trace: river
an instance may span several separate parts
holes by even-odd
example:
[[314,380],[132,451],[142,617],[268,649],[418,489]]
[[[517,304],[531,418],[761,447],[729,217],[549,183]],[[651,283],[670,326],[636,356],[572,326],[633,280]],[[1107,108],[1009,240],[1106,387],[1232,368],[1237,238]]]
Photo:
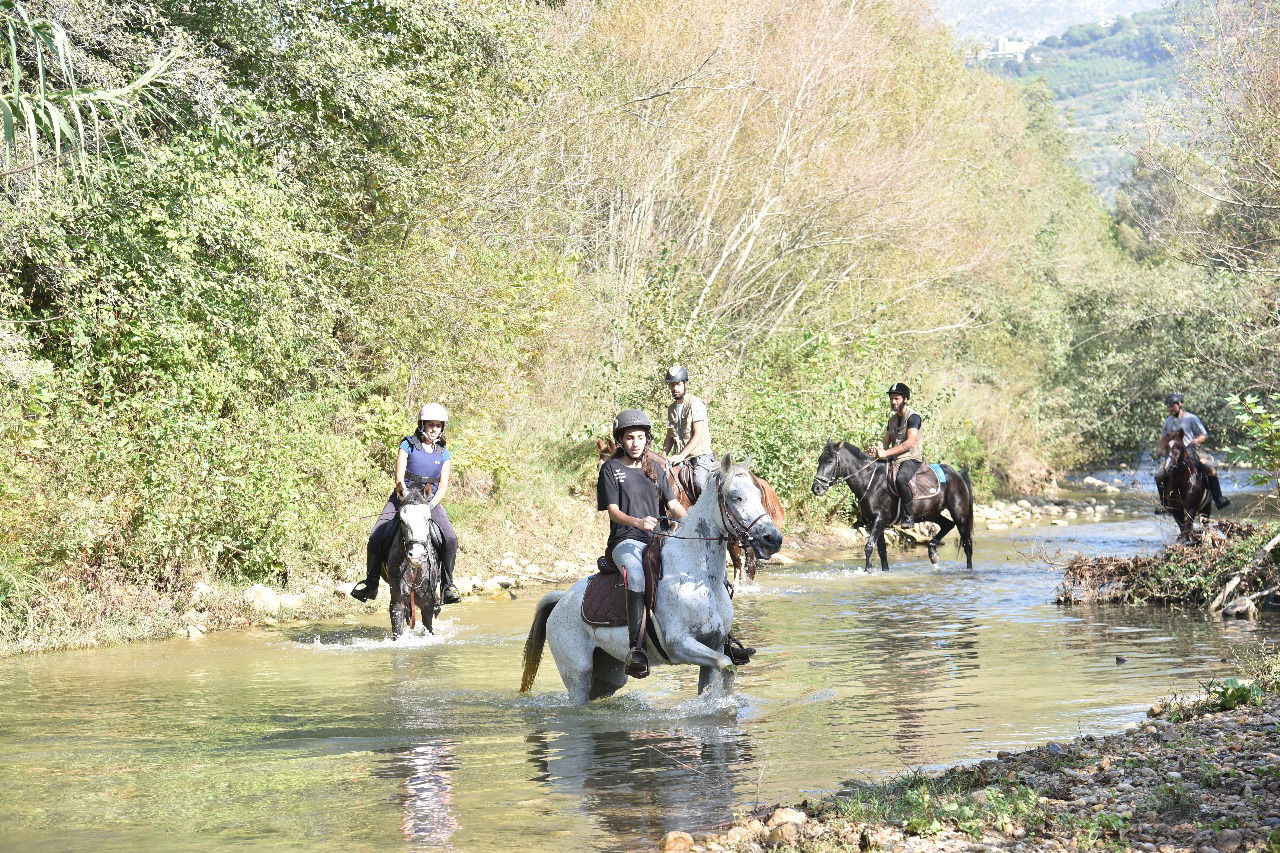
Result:
[[694,699],[696,671],[667,669],[583,710],[567,706],[549,654],[532,695],[517,695],[520,652],[537,594],[451,606],[439,636],[386,641],[385,613],[354,620],[283,626],[0,661],[1,847],[28,850],[387,850],[642,849],[668,829],[712,824],[755,802],[790,802],[839,788],[843,780],[989,757],[996,751],[1118,729],[1162,693],[1197,691],[1200,679],[1232,673],[1228,649],[1247,637],[1280,633],[1275,621],[1230,624],[1166,611],[1064,608],[1052,604],[1056,576],[1041,563],[1040,548],[1121,554],[1153,550],[1171,535],[1171,524],[1138,514],[1117,520],[979,534],[972,573],[952,544],[933,570],[920,550],[894,555],[890,574],[859,575],[860,553],[833,563],[770,567],[737,599],[740,633],[761,652],[741,673],[734,701]]

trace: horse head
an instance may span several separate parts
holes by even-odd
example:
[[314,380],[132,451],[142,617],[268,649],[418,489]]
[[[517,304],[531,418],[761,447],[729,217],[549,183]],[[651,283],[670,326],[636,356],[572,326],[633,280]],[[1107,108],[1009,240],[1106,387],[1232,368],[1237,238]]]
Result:
[[424,560],[427,556],[427,548],[432,546],[431,519],[431,508],[428,502],[428,491],[425,486],[414,484],[407,489],[399,511],[400,532],[403,546],[410,565],[415,569],[421,568]]
[[609,439],[597,437],[595,441],[598,453],[598,460],[599,464],[603,464],[615,455],[618,447],[615,441]]
[[1161,439],[1163,451],[1168,454],[1168,468],[1171,469],[1182,464],[1187,454],[1184,441],[1184,434],[1182,429],[1177,429]]
[[724,535],[735,541],[747,541],[760,559],[767,560],[782,547],[782,536],[764,505],[762,493],[749,471],[750,456],[740,464],[734,463],[730,454],[726,453],[721,457],[716,489]]
[[848,475],[847,465],[842,457],[841,450],[845,448],[855,450],[844,441],[828,440],[825,445],[820,455],[817,469],[812,486],[812,491],[815,496],[822,496],[829,490],[831,486]]

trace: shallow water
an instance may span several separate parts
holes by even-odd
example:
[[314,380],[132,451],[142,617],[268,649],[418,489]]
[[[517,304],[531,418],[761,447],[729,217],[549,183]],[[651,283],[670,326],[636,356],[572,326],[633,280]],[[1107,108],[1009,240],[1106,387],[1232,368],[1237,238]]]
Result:
[[1045,549],[1121,554],[1152,550],[1172,533],[1169,523],[1131,519],[980,534],[972,573],[948,547],[935,571],[918,551],[892,555],[891,574],[859,575],[860,555],[846,563],[766,568],[757,586],[738,595],[738,631],[761,652],[741,673],[733,700],[697,700],[695,670],[665,669],[586,709],[569,708],[548,654],[533,695],[517,695],[520,651],[537,596],[452,606],[439,636],[386,641],[384,617],[302,625],[0,661],[1,847],[27,850],[252,849],[638,849],[670,829],[709,825],[754,802],[785,802],[836,789],[845,779],[882,776],[913,767],[987,758],[995,751],[1115,729],[1164,693],[1195,691],[1199,679],[1230,673],[1229,647],[1251,636],[1280,634],[1276,622],[1226,624],[1162,611],[1058,608],[1051,603],[1056,579],[1036,556]]

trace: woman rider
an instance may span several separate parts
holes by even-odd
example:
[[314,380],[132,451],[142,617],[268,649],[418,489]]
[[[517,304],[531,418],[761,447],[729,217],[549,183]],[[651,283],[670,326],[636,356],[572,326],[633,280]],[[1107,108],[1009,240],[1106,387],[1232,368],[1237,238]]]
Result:
[[444,542],[441,570],[442,603],[447,604],[460,602],[460,596],[453,584],[453,573],[458,545],[457,538],[441,502],[448,488],[451,471],[450,453],[445,449],[446,441],[444,433],[448,418],[447,410],[440,403],[429,403],[420,408],[417,432],[401,441],[396,464],[394,490],[376,521],[368,541],[366,559],[366,578],[352,589],[351,595],[361,601],[371,601],[377,597],[381,569],[398,529],[398,512],[408,484],[420,485],[428,490],[431,517],[441,530]]
[[614,420],[613,436],[619,446],[614,456],[600,467],[597,488],[598,509],[609,513],[610,529],[607,550],[616,565],[624,569],[626,578],[629,636],[631,649],[626,662],[626,674],[641,679],[649,674],[641,627],[644,610],[645,581],[641,556],[659,526],[664,507],[670,518],[683,518],[686,513],[673,493],[668,481],[652,463],[647,451],[652,441],[652,426],[646,414],[632,409],[621,412]]

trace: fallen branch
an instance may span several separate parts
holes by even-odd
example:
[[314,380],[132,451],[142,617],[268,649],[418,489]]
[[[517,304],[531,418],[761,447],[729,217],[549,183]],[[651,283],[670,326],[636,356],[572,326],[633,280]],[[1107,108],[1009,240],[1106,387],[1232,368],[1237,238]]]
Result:
[[[1247,575],[1264,565],[1268,560],[1272,551],[1280,544],[1280,533],[1268,542],[1250,564],[1233,575],[1226,585],[1210,603],[1207,610],[1212,614],[1221,610],[1228,597],[1233,592],[1243,579]],[[1253,596],[1249,596],[1251,601]]]

